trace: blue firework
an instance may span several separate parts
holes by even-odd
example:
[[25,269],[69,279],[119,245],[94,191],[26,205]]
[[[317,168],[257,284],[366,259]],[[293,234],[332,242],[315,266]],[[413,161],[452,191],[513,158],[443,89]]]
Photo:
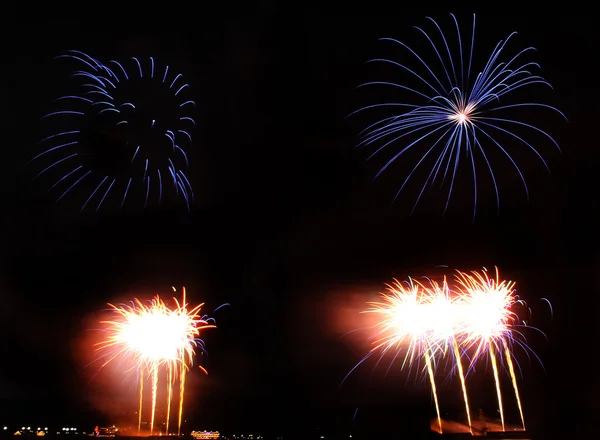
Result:
[[[410,151],[418,151],[416,163],[404,178],[395,196],[395,201],[419,168],[426,169],[428,173],[417,197],[411,213],[415,210],[425,191],[437,182],[449,188],[444,209],[445,214],[449,204],[460,164],[465,164],[472,172],[473,185],[474,217],[477,208],[478,187],[476,162],[481,164],[492,180],[498,211],[500,202],[496,168],[490,154],[499,154],[505,157],[518,174],[529,198],[529,192],[523,173],[514,157],[514,148],[526,149],[533,154],[548,168],[547,163],[527,134],[536,133],[537,138],[548,141],[560,151],[558,144],[547,132],[510,114],[520,109],[548,109],[566,118],[559,110],[552,106],[536,102],[521,102],[515,91],[536,84],[552,87],[544,78],[531,72],[540,68],[538,64],[524,60],[526,54],[536,49],[529,47],[505,57],[507,45],[516,32],[497,44],[479,71],[474,68],[475,20],[474,14],[471,33],[463,37],[457,18],[451,14],[455,27],[450,39],[436,21],[428,17],[432,31],[428,32],[419,27],[414,27],[423,38],[423,48],[427,48],[432,58],[430,63],[405,43],[389,38],[380,39],[394,44],[404,52],[406,64],[388,59],[374,59],[370,61],[387,65],[407,78],[407,82],[379,81],[366,83],[361,86],[383,86],[400,91],[410,98],[402,102],[380,103],[364,107],[353,113],[380,108],[401,110],[372,124],[362,131],[358,147],[372,147],[369,159],[393,149],[376,175],[375,179]],[[428,163],[432,163],[431,169],[424,167]]]
[[185,97],[189,87],[180,73],[175,72],[167,65],[158,66],[152,57],[146,59],[132,58],[126,62],[112,60],[105,64],[80,51],[69,51],[57,58],[67,58],[80,66],[71,76],[78,81],[76,93],[60,97],[56,101],[58,108],[41,119],[50,120],[54,133],[39,142],[43,149],[32,160],[43,164],[43,168],[37,176],[51,176],[51,190],[57,192],[59,201],[81,189],[81,211],[92,208],[98,211],[102,206],[123,207],[126,203],[147,206],[152,203],[161,203],[169,194],[184,200],[188,210],[195,199],[192,186],[186,174],[189,163],[186,151],[192,144],[192,130],[196,124],[190,112],[195,106],[195,102]]

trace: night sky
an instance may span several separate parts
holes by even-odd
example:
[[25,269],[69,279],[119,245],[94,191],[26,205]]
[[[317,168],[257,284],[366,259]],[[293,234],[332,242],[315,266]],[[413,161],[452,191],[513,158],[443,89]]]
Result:
[[[424,25],[427,14],[451,26],[446,10],[387,11],[373,5],[355,16],[325,15],[309,9],[292,16],[265,1],[255,12],[235,18],[228,14],[187,17],[184,9],[158,17],[158,10],[142,17],[85,17],[83,12],[39,11],[46,19],[12,9],[5,17],[16,30],[0,29],[5,46],[1,71],[2,189],[0,292],[0,423],[20,422],[97,424],[111,422],[101,377],[93,378],[94,366],[84,366],[82,344],[105,302],[169,292],[171,286],[187,286],[191,302],[206,302],[206,311],[216,317],[219,328],[205,334],[209,356],[198,360],[209,369],[208,377],[195,370],[190,379],[189,428],[275,432],[329,429],[338,432],[351,429],[356,408],[356,422],[385,431],[396,430],[389,418],[409,414],[434,415],[426,385],[415,385],[396,373],[387,378],[367,364],[340,387],[341,380],[361,357],[364,349],[338,327],[341,312],[372,299],[390,279],[431,274],[442,265],[467,270],[498,266],[535,310],[532,323],[546,333],[548,340],[531,331],[527,335],[546,368],[522,356],[524,402],[531,426],[546,432],[587,431],[598,405],[593,398],[598,392],[594,347],[597,331],[598,288],[597,115],[600,36],[591,16],[510,14],[478,14],[477,42],[487,55],[495,43],[516,29],[519,33],[515,47],[535,46],[543,76],[552,83],[555,92],[533,87],[530,99],[555,105],[568,116],[568,123],[552,115],[534,121],[555,136],[562,148],[561,154],[546,142],[542,150],[552,172],[530,157],[522,161],[531,193],[528,202],[511,167],[500,168],[501,213],[496,215],[489,191],[481,196],[481,211],[473,224],[471,192],[461,187],[443,218],[443,198],[432,197],[410,216],[413,201],[406,197],[391,205],[403,170],[372,183],[377,163],[366,162],[366,152],[355,149],[359,131],[373,119],[345,116],[381,96],[355,86],[377,78],[378,68],[364,63],[374,57],[394,57],[398,50],[377,41],[382,36],[416,42],[414,25]],[[52,58],[68,49],[80,49],[100,59],[152,56],[165,58],[186,75],[198,106],[190,173],[198,199],[190,214],[180,207],[78,214],[78,207],[65,200],[59,204],[33,177],[37,172],[29,163],[37,141],[46,135],[39,119],[68,85],[63,65]],[[494,408],[493,392],[483,386],[472,392],[481,406]],[[452,384],[441,399],[452,408],[461,404]],[[472,16],[454,10],[466,28]],[[540,300],[543,296],[553,302],[554,316]],[[232,304],[213,313],[222,303]]]

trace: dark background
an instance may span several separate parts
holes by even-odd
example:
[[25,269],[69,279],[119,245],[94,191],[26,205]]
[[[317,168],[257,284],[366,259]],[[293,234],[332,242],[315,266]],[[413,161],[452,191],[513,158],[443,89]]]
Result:
[[[550,177],[534,160],[525,166],[532,195],[528,203],[514,177],[502,181],[502,214],[488,214],[488,205],[472,223],[470,198],[459,196],[444,218],[441,203],[426,205],[411,217],[405,204],[390,205],[398,182],[370,183],[375,169],[365,161],[365,154],[353,148],[367,119],[344,119],[370,96],[354,88],[377,73],[364,61],[381,55],[392,57],[390,48],[376,41],[382,36],[410,39],[427,14],[447,21],[447,11],[396,11],[368,5],[354,16],[327,15],[308,9],[293,15],[266,3],[252,13],[236,17],[221,12],[186,18],[186,11],[142,11],[136,16],[51,10],[6,10],[12,28],[3,28],[2,105],[2,264],[0,272],[0,423],[94,424],[110,422],[110,416],[93,405],[97,390],[80,361],[80,341],[94,315],[106,302],[127,298],[128,293],[167,293],[171,285],[187,286],[191,301],[206,301],[208,313],[226,301],[232,305],[215,313],[220,328],[207,335],[209,376],[192,374],[188,415],[190,428],[272,432],[348,431],[356,423],[373,432],[395,432],[414,414],[434,414],[426,386],[407,384],[401,375],[370,374],[366,365],[339,388],[341,380],[363,354],[329,324],[345,306],[345,293],[378,291],[390,278],[427,274],[439,264],[468,270],[499,265],[505,276],[518,281],[519,292],[534,308],[533,324],[547,333],[548,341],[532,333],[531,344],[546,368],[523,357],[523,397],[530,426],[548,433],[591,432],[598,394],[595,357],[597,294],[597,102],[600,97],[597,84],[599,37],[592,17],[564,12],[553,15],[478,13],[478,42],[488,48],[513,30],[520,31],[517,45],[537,47],[536,59],[556,91],[536,90],[533,97],[561,108],[569,118],[568,124],[555,117],[538,121],[556,137],[564,151],[543,150],[552,170]],[[59,204],[33,181],[27,164],[36,141],[43,136],[37,122],[63,84],[52,57],[74,47],[100,58],[166,54],[185,72],[199,106],[191,173],[199,201],[190,214],[178,209],[72,216],[68,204]],[[477,385],[472,399],[494,412],[493,390]],[[459,393],[451,387],[443,393],[447,407],[460,410]],[[550,298],[555,311],[552,320],[540,297]],[[462,24],[469,25],[469,13],[458,14]]]

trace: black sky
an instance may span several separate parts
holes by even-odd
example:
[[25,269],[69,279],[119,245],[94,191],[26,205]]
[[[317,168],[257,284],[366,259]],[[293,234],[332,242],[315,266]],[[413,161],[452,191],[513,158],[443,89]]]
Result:
[[[206,302],[208,312],[225,302],[232,304],[216,313],[219,329],[207,336],[209,377],[195,376],[196,393],[202,393],[189,417],[208,429],[258,429],[350,425],[355,408],[362,414],[395,414],[408,403],[431,412],[427,392],[393,379],[393,393],[385,380],[364,370],[340,389],[339,382],[361,355],[324,322],[332,310],[329,293],[358,287],[376,292],[393,277],[423,275],[440,264],[468,270],[497,265],[518,283],[519,290],[539,311],[537,325],[547,333],[549,341],[533,336],[532,343],[547,369],[524,362],[525,398],[534,419],[560,433],[569,427],[568,417],[578,417],[578,430],[587,430],[588,418],[598,409],[595,364],[598,253],[597,112],[600,37],[591,17],[567,14],[478,14],[478,41],[488,47],[514,30],[519,31],[519,44],[535,46],[543,75],[554,85],[554,92],[534,92],[567,113],[568,124],[554,117],[547,127],[562,145],[563,154],[545,149],[552,172],[549,177],[539,165],[527,164],[531,195],[527,203],[517,181],[504,182],[501,215],[485,212],[472,223],[469,199],[460,197],[444,218],[439,202],[409,216],[406,206],[391,204],[390,182],[370,183],[375,168],[365,163],[365,155],[353,148],[365,120],[344,118],[370,96],[354,88],[376,73],[365,62],[390,50],[376,41],[381,37],[411,38],[427,14],[446,21],[447,11],[382,12],[377,6],[356,16],[326,15],[307,10],[291,16],[265,2],[254,14],[238,17],[220,14],[176,21],[150,14],[145,21],[121,16],[110,20],[51,10],[46,20],[10,10],[19,31],[1,30],[3,41],[11,41],[3,56],[2,81],[2,232],[2,265],[0,271],[0,400],[19,420],[25,408],[43,418],[45,402],[53,401],[51,419],[97,420],[104,416],[88,410],[91,387],[71,353],[91,314],[131,291],[166,292],[171,285],[187,285],[192,299]],[[198,103],[192,174],[199,200],[190,215],[181,209],[74,216],[34,182],[27,162],[41,133],[39,119],[65,83],[53,57],[68,49],[80,49],[99,58],[160,54],[185,71]],[[549,319],[540,298],[551,299],[555,318]],[[468,13],[458,17],[468,23]]]

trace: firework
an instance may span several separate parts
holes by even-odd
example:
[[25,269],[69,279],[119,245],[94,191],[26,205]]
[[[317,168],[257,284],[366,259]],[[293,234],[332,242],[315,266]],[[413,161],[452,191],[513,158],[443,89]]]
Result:
[[[526,348],[524,343],[516,340],[518,317],[511,309],[520,302],[514,292],[515,282],[501,280],[496,268],[496,276],[491,278],[486,270],[468,273],[457,271],[449,284],[445,277],[441,284],[428,279],[424,282],[418,282],[412,279],[404,283],[396,282],[388,287],[380,302],[370,303],[371,307],[365,313],[373,313],[378,316],[372,349],[357,365],[376,353],[380,353],[379,362],[387,354],[393,354],[392,364],[404,353],[401,368],[411,368],[423,361],[425,365],[423,372],[429,377],[440,431],[442,424],[435,380],[435,374],[443,358],[450,359],[459,378],[469,426],[472,430],[466,377],[476,363],[487,358],[492,366],[502,426],[504,430],[504,414],[500,380],[501,359],[505,359],[524,429],[525,425],[520,397],[516,379],[512,351],[515,341]],[[463,368],[463,358],[470,358],[468,371]]]
[[364,107],[353,113],[377,108],[402,110],[380,120],[364,129],[359,146],[374,148],[368,159],[398,145],[375,176],[377,178],[408,151],[418,149],[420,158],[405,178],[395,195],[396,200],[416,171],[431,160],[432,165],[413,206],[413,212],[428,186],[449,181],[444,213],[448,208],[459,166],[466,160],[466,167],[471,169],[473,181],[474,217],[476,212],[478,189],[477,163],[482,162],[484,173],[489,173],[494,189],[498,210],[500,201],[492,153],[504,156],[519,175],[528,197],[528,188],[522,171],[508,148],[509,144],[527,149],[548,168],[546,161],[528,136],[532,134],[540,135],[559,149],[557,142],[546,132],[534,125],[516,117],[510,113],[521,110],[546,109],[565,116],[554,107],[542,103],[519,101],[514,92],[519,89],[537,84],[551,86],[548,82],[531,71],[539,68],[538,64],[524,60],[525,56],[535,48],[529,47],[506,56],[513,33],[497,44],[481,68],[475,61],[475,14],[470,33],[463,34],[455,16],[451,15],[454,22],[456,34],[445,33],[437,22],[430,18],[432,33],[416,26],[423,39],[424,45],[430,49],[431,60],[426,62],[427,56],[418,53],[403,42],[389,38],[382,38],[405,51],[407,64],[389,59],[375,59],[370,61],[391,65],[398,73],[407,75],[406,80],[368,82],[362,86],[377,85],[408,93],[406,101],[375,104]]
[[146,304],[135,298],[130,305],[109,305],[114,319],[102,321],[105,328],[106,338],[96,346],[104,360],[103,366],[119,358],[129,362],[139,375],[139,408],[138,431],[141,427],[145,377],[150,377],[151,389],[150,434],[154,431],[160,372],[167,372],[167,412],[166,429],[168,434],[174,383],[178,380],[180,385],[179,396],[178,433],[180,433],[183,409],[183,404],[186,372],[193,363],[193,358],[197,348],[204,350],[204,343],[199,337],[202,330],[215,327],[213,319],[198,315],[204,304],[188,309],[184,288],[182,303],[174,298],[175,308],[170,308],[158,295]]
[[76,92],[56,99],[57,108],[42,118],[51,121],[54,132],[39,143],[43,149],[31,160],[41,163],[43,168],[36,177],[51,175],[50,188],[59,192],[58,202],[85,183],[84,200],[80,211],[93,206],[97,212],[104,205],[124,206],[126,202],[140,202],[146,207],[151,203],[161,203],[167,194],[183,198],[188,209],[194,200],[193,189],[185,171],[189,163],[186,149],[192,142],[191,130],[196,124],[189,112],[196,104],[185,96],[189,88],[182,75],[174,71],[167,65],[158,65],[152,57],[146,59],[132,58],[127,62],[112,61],[105,63],[79,51],[71,51],[59,57],[75,61],[80,67],[71,76],[79,82]]
[[455,356],[457,369],[461,382],[465,406],[470,425],[470,415],[464,375],[456,336],[461,330],[462,323],[454,310],[457,308],[456,299],[453,299],[446,279],[440,284],[428,278],[425,283],[410,279],[407,283],[396,282],[388,287],[388,291],[382,295],[382,301],[373,303],[367,313],[374,313],[381,316],[377,329],[374,344],[370,354],[380,352],[380,359],[390,351],[395,352],[394,361],[403,348],[406,352],[401,368],[411,366],[423,359],[431,386],[440,430],[442,429],[441,415],[438,400],[434,371],[439,359],[449,354]]
[[511,348],[515,340],[514,335],[514,328],[519,318],[512,310],[517,303],[522,303],[515,294],[515,282],[501,280],[497,268],[495,278],[490,277],[487,271],[467,273],[457,272],[455,277],[457,290],[464,305],[463,311],[465,312],[462,340],[466,350],[475,347],[475,351],[472,357],[471,366],[484,356],[489,356],[494,375],[501,421],[504,429],[504,416],[497,355],[504,353],[515,394],[523,428],[525,424],[522,407],[512,360]]

